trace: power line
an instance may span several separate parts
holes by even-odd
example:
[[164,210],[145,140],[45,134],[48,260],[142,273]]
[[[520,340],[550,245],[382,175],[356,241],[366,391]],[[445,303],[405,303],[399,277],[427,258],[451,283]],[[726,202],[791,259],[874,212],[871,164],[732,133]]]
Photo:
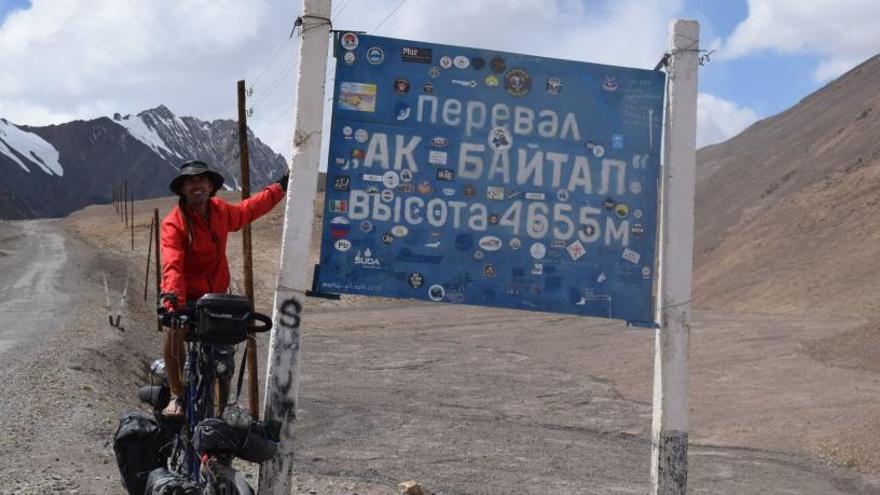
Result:
[[376,27],[368,32],[373,34],[386,22],[392,17],[407,0],[401,0],[395,8],[379,23]]
[[287,77],[297,64],[299,57],[299,51],[296,50],[290,63],[280,72],[276,76],[263,92],[259,92],[252,105],[251,104],[251,109],[255,108],[260,104],[265,101],[267,97],[273,93]]
[[337,19],[350,4],[352,0],[346,0],[343,4],[343,6],[332,16],[332,20],[333,20]]

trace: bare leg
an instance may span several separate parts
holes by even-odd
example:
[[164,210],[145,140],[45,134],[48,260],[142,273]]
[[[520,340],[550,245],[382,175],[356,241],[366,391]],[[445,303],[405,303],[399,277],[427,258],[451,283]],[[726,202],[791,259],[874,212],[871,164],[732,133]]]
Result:
[[183,394],[183,388],[181,380],[182,373],[185,362],[185,357],[183,337],[183,331],[178,328],[167,328],[165,334],[163,350],[170,390],[172,398],[168,405],[162,413],[167,416],[179,416],[183,414],[182,403],[179,399]]

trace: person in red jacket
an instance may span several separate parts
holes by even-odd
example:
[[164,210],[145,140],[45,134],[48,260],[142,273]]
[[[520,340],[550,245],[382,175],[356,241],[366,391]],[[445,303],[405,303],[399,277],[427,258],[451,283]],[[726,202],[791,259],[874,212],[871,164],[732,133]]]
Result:
[[161,256],[163,268],[161,292],[175,294],[176,302],[165,299],[166,318],[162,321],[169,327],[165,334],[163,351],[172,399],[162,413],[167,416],[183,416],[181,375],[185,359],[183,330],[169,324],[174,320],[170,316],[188,311],[188,305],[207,293],[223,293],[229,291],[230,275],[226,253],[227,237],[229,232],[238,230],[271,210],[286,194],[288,174],[260,192],[238,204],[230,204],[214,195],[224,182],[223,176],[212,170],[203,161],[188,161],[180,166],[179,173],[168,186],[179,197],[178,204],[163,220],[161,226]]

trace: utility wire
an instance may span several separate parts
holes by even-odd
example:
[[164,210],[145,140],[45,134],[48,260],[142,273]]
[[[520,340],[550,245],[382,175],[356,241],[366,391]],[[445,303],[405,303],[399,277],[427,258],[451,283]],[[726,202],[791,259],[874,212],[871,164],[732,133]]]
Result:
[[379,23],[376,27],[369,31],[369,33],[373,34],[386,22],[392,17],[407,0],[401,0],[393,10]]
[[264,102],[273,92],[279,88],[281,84],[288,76],[297,65],[299,57],[299,51],[296,50],[290,63],[280,72],[276,76],[264,91],[258,93],[251,107],[252,110]]
[[332,16],[332,20],[336,20],[350,4],[352,0],[346,0],[343,4],[343,6]]

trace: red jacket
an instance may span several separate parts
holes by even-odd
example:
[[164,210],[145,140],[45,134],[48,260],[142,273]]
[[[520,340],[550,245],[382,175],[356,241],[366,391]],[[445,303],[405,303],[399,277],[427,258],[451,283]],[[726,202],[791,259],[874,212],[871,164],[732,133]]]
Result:
[[209,200],[207,221],[195,212],[190,211],[188,216],[191,227],[191,233],[180,206],[175,207],[164,219],[161,226],[161,256],[163,267],[161,292],[178,294],[178,307],[183,307],[188,300],[193,302],[206,293],[223,293],[228,290],[230,279],[226,250],[228,233],[239,229],[268,212],[284,197],[285,193],[280,185],[273,184],[252,197],[234,205],[216,197]]

